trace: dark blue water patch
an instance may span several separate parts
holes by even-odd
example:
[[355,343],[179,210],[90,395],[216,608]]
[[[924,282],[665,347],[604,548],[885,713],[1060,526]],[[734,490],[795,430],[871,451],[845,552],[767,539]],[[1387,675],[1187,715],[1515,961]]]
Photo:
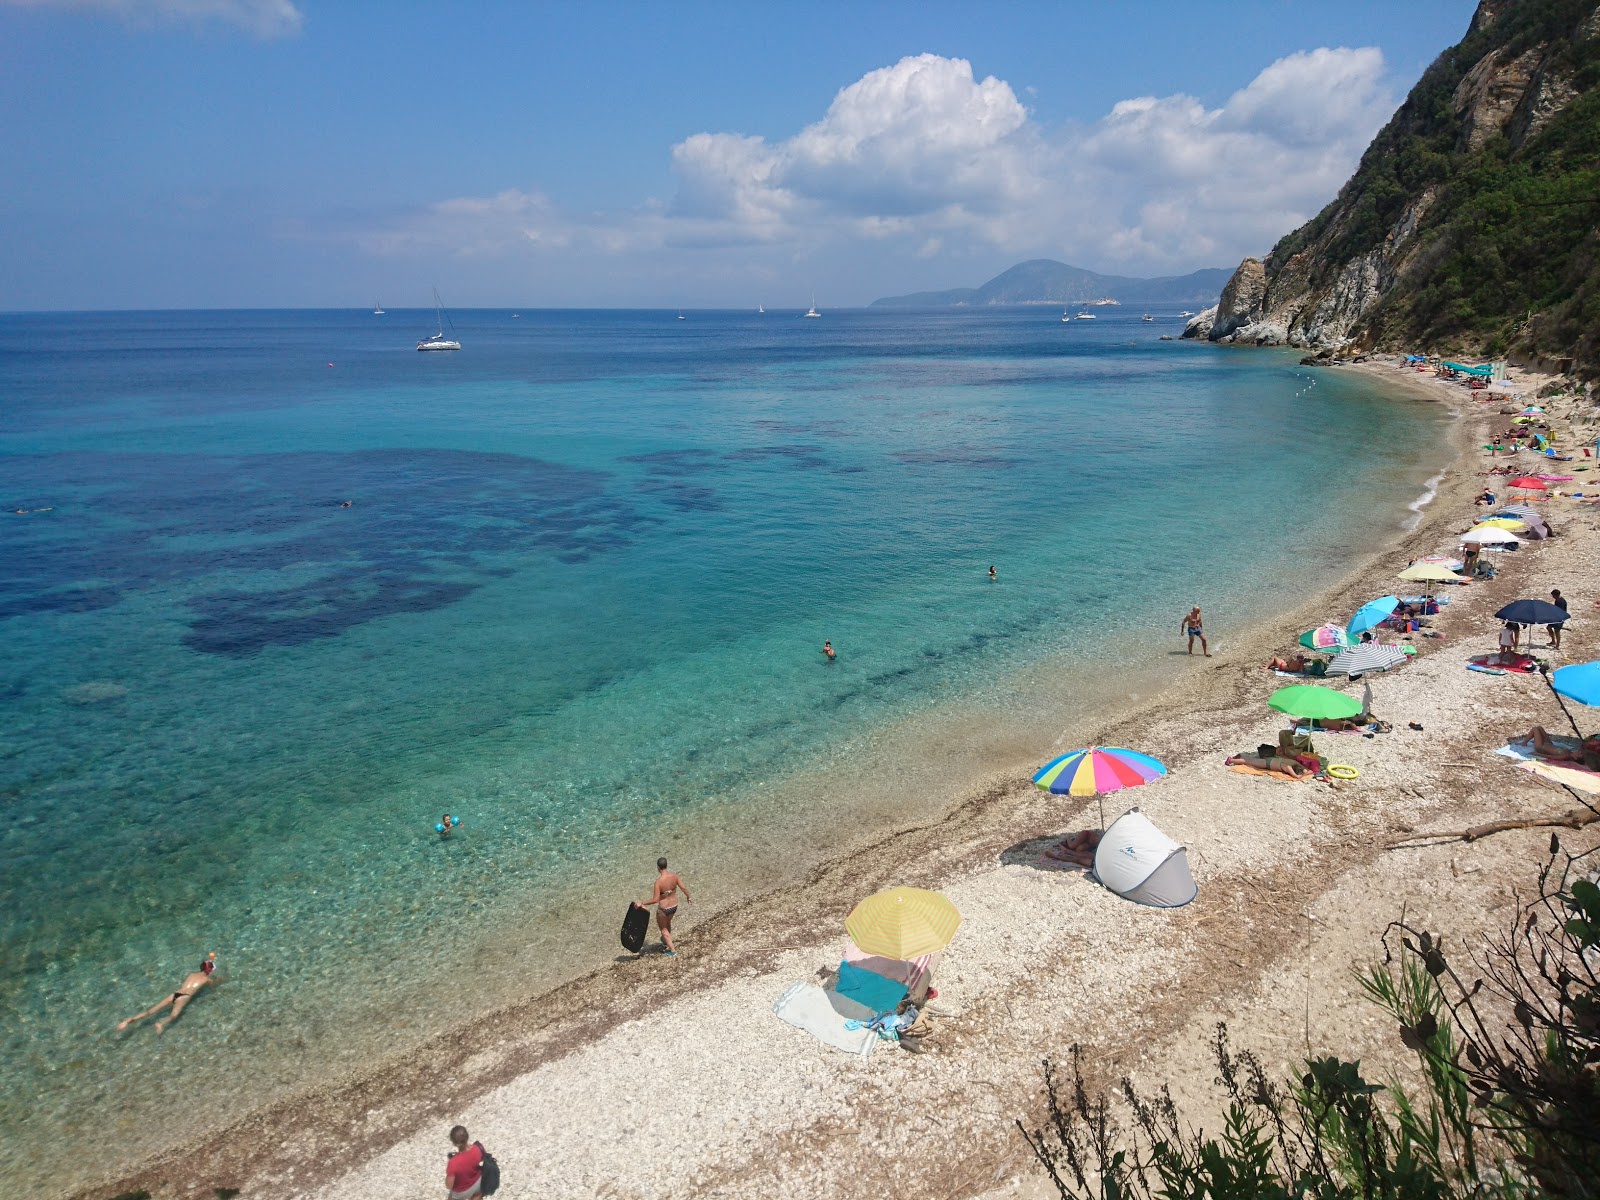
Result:
[[686,475],[724,469],[717,453],[706,449],[690,448],[657,451],[633,455],[623,456],[620,461],[641,466],[649,473],[659,475]]
[[765,462],[785,463],[800,469],[823,469],[830,466],[829,460],[823,455],[820,447],[805,445],[785,445],[781,444],[747,448],[729,452],[724,456],[727,461],[744,463]]
[[[609,493],[610,475],[512,455],[436,449],[230,456],[79,453],[9,458],[6,467],[16,485],[58,500],[50,520],[19,519],[0,525],[0,552],[11,567],[0,579],[0,619],[42,612],[71,612],[110,607],[133,592],[168,584],[200,584],[219,572],[254,572],[270,579],[256,592],[233,585],[191,597],[186,645],[203,653],[239,655],[334,635],[383,616],[442,608],[509,570],[505,557],[544,553],[569,564],[627,547],[642,529],[660,522]],[[292,575],[294,582],[274,587],[274,573]]]

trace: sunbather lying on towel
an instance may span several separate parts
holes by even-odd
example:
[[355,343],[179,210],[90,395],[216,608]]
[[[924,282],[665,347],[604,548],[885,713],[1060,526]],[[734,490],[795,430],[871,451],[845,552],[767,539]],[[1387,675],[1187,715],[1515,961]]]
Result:
[[1593,771],[1600,771],[1600,734],[1584,739],[1578,747],[1569,749],[1555,742],[1541,726],[1535,725],[1527,734],[1515,739],[1515,743],[1531,743],[1533,751],[1538,757],[1553,761],[1572,762]]
[[1225,760],[1225,765],[1243,765],[1296,778],[1311,775],[1312,771],[1295,758],[1285,756],[1278,753],[1278,748],[1267,744],[1258,745],[1256,754],[1236,754]]
[[1045,856],[1053,860],[1093,868],[1095,850],[1101,840],[1102,832],[1093,829],[1077,831],[1044,852]]
[[1268,662],[1268,669],[1297,674],[1306,672],[1308,668],[1308,661],[1304,655],[1296,655],[1291,657],[1275,657]]

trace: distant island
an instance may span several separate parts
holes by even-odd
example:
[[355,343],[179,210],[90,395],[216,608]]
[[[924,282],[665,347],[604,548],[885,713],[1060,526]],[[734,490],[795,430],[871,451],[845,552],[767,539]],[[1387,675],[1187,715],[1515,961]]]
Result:
[[1208,268],[1177,277],[1137,278],[1103,275],[1052,260],[1035,258],[1012,267],[979,287],[917,293],[874,300],[873,307],[942,307],[1024,305],[1085,305],[1112,303],[1128,305],[1208,307],[1214,304],[1232,272],[1219,268]]

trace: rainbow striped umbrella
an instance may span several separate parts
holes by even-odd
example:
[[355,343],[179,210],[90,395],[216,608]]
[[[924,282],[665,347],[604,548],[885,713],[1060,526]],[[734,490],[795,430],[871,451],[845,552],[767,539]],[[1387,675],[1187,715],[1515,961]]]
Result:
[[1032,779],[1036,785],[1050,793],[1083,796],[1102,794],[1144,784],[1165,775],[1167,771],[1164,765],[1154,758],[1128,749],[1111,747],[1090,747],[1068,753],[1047,763]]

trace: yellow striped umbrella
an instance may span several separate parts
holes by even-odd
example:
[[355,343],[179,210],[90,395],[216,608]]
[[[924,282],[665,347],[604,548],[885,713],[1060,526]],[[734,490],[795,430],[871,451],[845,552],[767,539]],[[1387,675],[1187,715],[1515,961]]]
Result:
[[901,886],[876,893],[861,901],[846,919],[846,929],[855,944],[865,953],[901,961],[908,961],[945,949],[963,920],[951,901],[939,892]]

